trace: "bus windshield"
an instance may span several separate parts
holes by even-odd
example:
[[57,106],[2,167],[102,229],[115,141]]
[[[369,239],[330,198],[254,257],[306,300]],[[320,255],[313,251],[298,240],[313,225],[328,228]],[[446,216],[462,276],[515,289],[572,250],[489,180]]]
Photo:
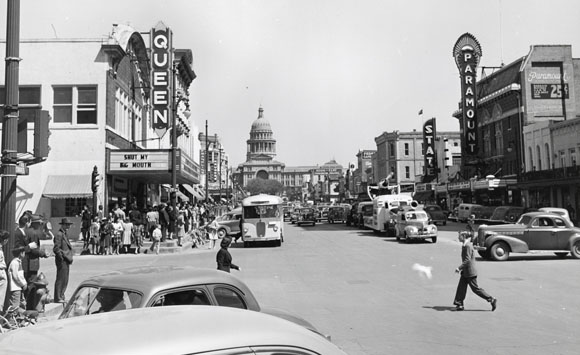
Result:
[[244,216],[245,219],[270,218],[275,218],[279,217],[279,205],[261,205],[259,206],[247,206],[243,208]]

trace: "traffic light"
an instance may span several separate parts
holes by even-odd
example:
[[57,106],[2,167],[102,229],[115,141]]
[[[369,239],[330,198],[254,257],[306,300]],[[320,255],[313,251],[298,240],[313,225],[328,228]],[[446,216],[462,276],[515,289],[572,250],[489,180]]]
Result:
[[50,150],[49,141],[50,132],[49,125],[51,118],[47,110],[38,110],[34,117],[34,156],[37,158],[47,158]]
[[97,166],[94,166],[93,171],[91,177],[91,188],[93,193],[95,193],[98,191],[99,183],[99,175],[98,171]]

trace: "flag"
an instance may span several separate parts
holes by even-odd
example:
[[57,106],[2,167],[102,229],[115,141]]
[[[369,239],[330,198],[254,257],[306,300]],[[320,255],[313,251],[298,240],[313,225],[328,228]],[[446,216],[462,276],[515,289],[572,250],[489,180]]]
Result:
[[418,115],[422,115],[423,113],[423,109],[420,109],[418,113]]

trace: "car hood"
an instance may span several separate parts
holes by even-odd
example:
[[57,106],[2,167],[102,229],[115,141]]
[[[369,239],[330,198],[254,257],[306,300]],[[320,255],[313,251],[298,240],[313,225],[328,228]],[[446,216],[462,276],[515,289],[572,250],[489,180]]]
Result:
[[261,306],[260,312],[274,316],[284,319],[301,326],[314,332],[330,340],[330,335],[324,334],[319,331],[316,327],[306,320],[300,316],[296,315],[284,310],[275,308],[265,307]]

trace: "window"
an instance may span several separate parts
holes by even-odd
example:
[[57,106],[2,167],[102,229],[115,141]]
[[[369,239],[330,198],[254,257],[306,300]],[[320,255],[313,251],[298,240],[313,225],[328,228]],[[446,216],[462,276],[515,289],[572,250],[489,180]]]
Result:
[[410,177],[410,168],[411,167],[407,166],[405,168],[405,176],[408,180]]
[[404,143],[404,153],[405,155],[409,155],[409,143]]
[[[34,122],[35,113],[41,106],[41,86],[20,86],[19,89],[19,113],[20,119],[25,118],[27,122]],[[4,86],[0,86],[0,105],[5,105],[5,99],[6,91]]]
[[64,216],[73,216],[80,215],[82,211],[83,206],[88,205],[87,203],[87,199],[85,198],[66,198],[65,201],[65,212]]
[[82,125],[85,124],[97,124],[97,86],[55,86],[53,89],[53,107],[54,115],[53,119],[55,123],[65,123]]
[[390,143],[389,146],[389,152],[391,157],[395,156],[394,147],[393,143]]
[[570,162],[571,166],[575,166],[576,164],[576,152],[575,148],[571,148],[570,150],[569,148]]
[[537,158],[537,170],[542,170],[542,163],[541,154],[541,150],[539,145],[538,144],[536,148]]
[[223,287],[214,287],[213,293],[219,306],[231,307],[236,308],[247,309],[246,305],[241,295],[235,292],[231,289]]
[[550,169],[551,167],[550,159],[551,159],[550,151],[548,143],[545,143],[545,153],[547,158],[546,159],[547,165],[547,169]]
[[155,305],[156,306],[190,305],[212,305],[207,295],[202,290],[196,289],[192,290],[185,290],[176,292],[168,293],[159,299],[163,302],[156,302]]

